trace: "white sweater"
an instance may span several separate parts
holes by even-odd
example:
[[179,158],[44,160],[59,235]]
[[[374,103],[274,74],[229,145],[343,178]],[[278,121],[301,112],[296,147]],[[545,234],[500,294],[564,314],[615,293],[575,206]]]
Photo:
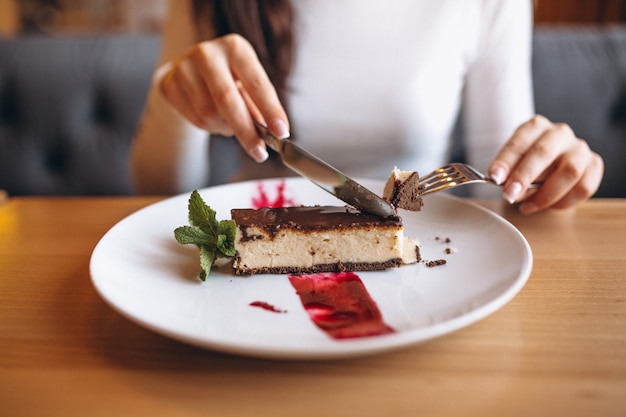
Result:
[[[465,145],[469,162],[484,171],[498,150],[519,124],[532,116],[533,108],[530,57],[532,25],[532,2],[526,0],[294,0],[295,11],[296,61],[290,80],[291,124],[296,132],[299,144],[351,176],[385,180],[394,167],[425,173],[447,162],[452,130],[461,108],[463,117]],[[133,149],[133,173],[145,192],[179,193],[208,184],[208,134],[190,124],[167,104],[157,89],[153,87]],[[169,18],[165,30],[161,64],[183,53],[197,41],[193,24],[190,0],[171,1]],[[248,178],[246,170],[263,168],[248,160],[238,178]]]

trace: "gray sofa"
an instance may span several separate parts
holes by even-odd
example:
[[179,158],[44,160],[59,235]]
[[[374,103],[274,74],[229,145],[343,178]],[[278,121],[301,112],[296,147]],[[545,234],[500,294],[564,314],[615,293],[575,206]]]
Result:
[[[133,193],[127,165],[130,142],[143,106],[151,75],[159,50],[160,39],[155,36],[102,36],[91,38],[63,37],[29,37],[0,40],[0,189],[6,189],[10,195],[123,195]],[[597,196],[608,197],[626,197],[626,185],[622,179],[626,177],[626,27],[595,28],[565,28],[539,28],[535,29],[533,66],[537,112],[544,114],[554,120],[568,123],[606,159],[606,177]],[[455,150],[455,159],[462,158],[462,147]]]
[[585,138],[593,149],[602,155],[605,161],[605,177],[596,197],[626,197],[626,26],[600,29],[582,28],[572,29],[544,28],[535,31],[533,69],[536,111],[547,116],[553,120],[569,123],[580,138]]
[[130,142],[143,105],[159,49],[159,39],[155,37],[133,37],[84,38],[72,37],[25,37],[0,41],[0,189],[4,189],[11,195],[120,195],[133,193],[127,164]]

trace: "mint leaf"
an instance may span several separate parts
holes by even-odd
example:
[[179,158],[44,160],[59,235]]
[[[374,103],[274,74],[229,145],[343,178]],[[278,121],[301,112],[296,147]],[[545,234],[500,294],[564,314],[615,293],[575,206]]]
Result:
[[235,255],[235,251],[234,244],[228,241],[226,236],[224,235],[218,235],[217,242],[216,244],[217,248],[222,255],[227,257]]
[[203,281],[205,281],[210,272],[212,266],[216,258],[214,250],[207,249],[205,246],[200,246],[200,264],[202,268],[199,278]]
[[216,219],[216,212],[207,205],[202,198],[197,190],[194,190],[189,199],[188,209],[189,211],[189,221],[192,226],[196,226],[208,234],[215,236],[217,231],[218,223]]
[[235,247],[236,225],[233,220],[221,220],[218,226],[218,234],[216,243],[217,247],[222,254],[227,257],[231,257],[235,255]]
[[214,245],[216,239],[206,233],[197,226],[182,226],[177,228],[174,232],[176,240],[181,244],[211,245]]
[[236,225],[233,220],[222,220],[218,222],[216,218],[216,212],[204,202],[197,190],[194,190],[190,196],[188,204],[188,208],[189,212],[188,216],[190,225],[178,227],[174,231],[174,236],[178,243],[183,244],[193,244],[198,246],[200,250],[200,263],[202,270],[199,277],[202,281],[205,281],[210,272],[212,266],[217,258],[222,257],[231,257],[235,255],[235,247]]

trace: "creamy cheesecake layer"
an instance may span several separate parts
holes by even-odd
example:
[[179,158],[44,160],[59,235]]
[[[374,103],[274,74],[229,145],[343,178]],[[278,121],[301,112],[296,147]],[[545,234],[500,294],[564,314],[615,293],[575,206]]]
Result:
[[403,228],[400,218],[396,217],[385,219],[345,207],[323,206],[251,210],[253,209],[235,209],[230,212],[237,225],[236,252],[233,266],[238,274],[271,273],[300,273],[304,272],[378,270],[399,266],[404,263],[415,263],[419,257],[417,240],[403,238]]

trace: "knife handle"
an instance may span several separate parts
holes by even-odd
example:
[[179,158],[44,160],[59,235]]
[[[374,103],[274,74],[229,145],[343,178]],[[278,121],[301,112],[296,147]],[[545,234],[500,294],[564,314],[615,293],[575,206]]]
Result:
[[275,151],[281,154],[284,146],[284,141],[271,134],[266,126],[260,122],[256,120],[254,121],[257,131],[262,139],[266,142],[267,145]]

